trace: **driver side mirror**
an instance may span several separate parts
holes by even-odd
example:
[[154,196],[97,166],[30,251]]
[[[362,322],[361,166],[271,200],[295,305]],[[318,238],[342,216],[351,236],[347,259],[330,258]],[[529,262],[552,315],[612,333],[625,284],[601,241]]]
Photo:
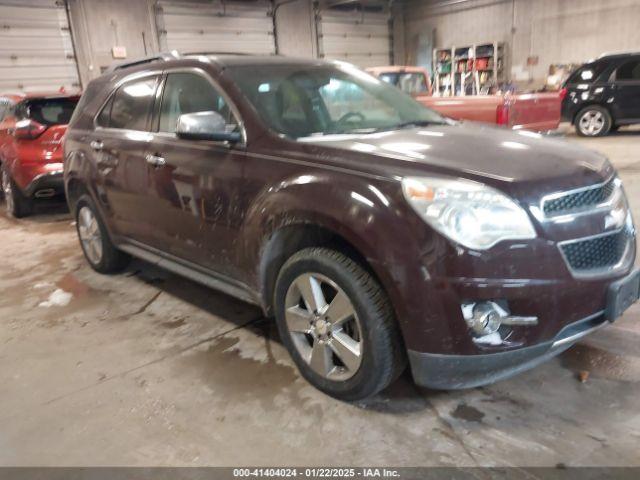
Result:
[[234,143],[240,142],[243,136],[238,132],[227,132],[227,124],[223,116],[214,111],[199,112],[179,115],[176,131],[176,135],[180,138],[194,140],[205,140]]

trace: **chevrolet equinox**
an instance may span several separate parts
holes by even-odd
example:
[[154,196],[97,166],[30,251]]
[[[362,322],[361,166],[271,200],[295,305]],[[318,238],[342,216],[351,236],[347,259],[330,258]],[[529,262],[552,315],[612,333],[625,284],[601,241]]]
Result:
[[388,386],[409,363],[416,384],[439,389],[465,388],[486,384],[528,369],[568,348],[580,338],[616,319],[638,298],[639,277],[633,267],[636,247],[634,226],[622,184],[609,161],[601,155],[535,134],[453,121],[427,109],[397,89],[346,63],[235,55],[179,55],[175,53],[116,66],[89,84],[72,118],[65,140],[64,182],[84,255],[96,272],[117,272],[132,255],[257,305],[276,320],[280,336],[302,375],[319,390],[341,399],[358,401]]

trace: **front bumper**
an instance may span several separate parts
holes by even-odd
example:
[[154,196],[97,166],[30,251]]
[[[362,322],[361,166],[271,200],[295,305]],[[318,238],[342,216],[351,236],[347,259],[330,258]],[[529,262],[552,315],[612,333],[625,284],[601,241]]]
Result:
[[459,389],[472,388],[502,380],[532,368],[548,360],[566,350],[580,339],[608,324],[604,310],[591,316],[568,325],[561,330],[553,340],[532,346],[489,354],[471,355],[447,355],[426,353],[409,350],[409,360],[414,380],[418,385],[435,389]]

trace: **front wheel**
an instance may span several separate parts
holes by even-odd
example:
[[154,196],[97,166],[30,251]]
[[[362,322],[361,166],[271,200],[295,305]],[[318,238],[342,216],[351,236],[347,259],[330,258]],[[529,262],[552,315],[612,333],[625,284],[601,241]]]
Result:
[[407,363],[391,305],[385,293],[372,275],[355,262],[339,252],[323,248],[309,248],[294,254],[283,266],[278,277],[275,294],[276,319],[281,338],[303,376],[318,389],[338,399],[351,401],[364,399],[386,388],[402,371]]
[[613,122],[610,114],[606,108],[597,105],[593,105],[587,107],[580,111],[576,117],[575,124],[578,135],[586,137],[593,137],[604,136],[611,130]]
[[29,215],[32,210],[32,201],[22,193],[17,186],[6,169],[2,169],[2,189],[5,200],[5,207],[8,214],[16,218],[21,218]]

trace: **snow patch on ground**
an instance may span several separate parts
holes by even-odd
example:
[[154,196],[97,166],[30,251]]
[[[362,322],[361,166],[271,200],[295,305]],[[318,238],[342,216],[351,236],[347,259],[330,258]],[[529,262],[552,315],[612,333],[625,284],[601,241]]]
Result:
[[47,300],[40,303],[38,307],[43,307],[48,308],[54,306],[65,306],[69,304],[72,299],[73,295],[72,294],[61,289],[57,289],[53,292],[52,292]]

